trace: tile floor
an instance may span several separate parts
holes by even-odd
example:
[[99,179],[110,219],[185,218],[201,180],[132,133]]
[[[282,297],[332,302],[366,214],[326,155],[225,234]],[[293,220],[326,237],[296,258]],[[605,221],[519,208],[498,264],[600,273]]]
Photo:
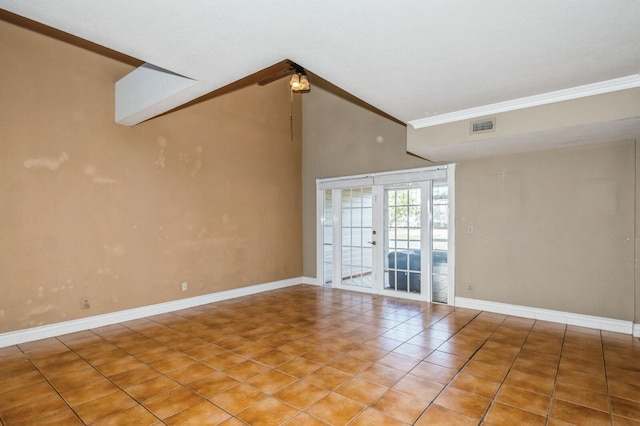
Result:
[[38,424],[151,425],[155,424],[292,425],[479,425],[568,425],[640,425],[640,340],[626,335],[463,309],[303,285],[0,349],[0,418],[3,425]]

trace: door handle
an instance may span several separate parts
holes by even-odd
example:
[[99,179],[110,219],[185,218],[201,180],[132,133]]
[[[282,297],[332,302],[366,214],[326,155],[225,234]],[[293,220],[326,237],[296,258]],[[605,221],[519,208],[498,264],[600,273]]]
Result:
[[368,241],[367,243],[371,244],[372,245],[376,245],[376,241]]

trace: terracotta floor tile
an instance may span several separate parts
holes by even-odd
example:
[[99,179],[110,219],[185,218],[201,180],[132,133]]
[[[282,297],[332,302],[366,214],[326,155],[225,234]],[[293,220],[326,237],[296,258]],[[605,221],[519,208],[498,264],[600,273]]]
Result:
[[546,412],[544,416],[535,414],[529,411],[527,411],[497,402],[492,404],[484,420],[488,424],[499,426],[524,425],[537,425],[544,426],[546,423]]
[[474,353],[479,349],[480,345],[473,345],[462,343],[457,344],[449,342],[445,342],[437,348],[437,350],[443,352],[467,359],[473,356]]
[[428,362],[445,367],[454,369],[459,370],[467,362],[469,358],[463,357],[458,356],[437,350],[436,350],[423,359]]
[[607,379],[622,382],[634,385],[640,385],[640,370],[628,369],[624,368],[608,367],[608,365],[606,369],[607,373]]
[[299,380],[275,393],[274,396],[283,401],[299,409],[304,409],[316,402],[328,394],[328,391],[304,380]]
[[342,356],[328,363],[327,366],[334,368],[352,375],[362,371],[373,364],[369,361],[364,360],[347,355],[342,355]]
[[545,395],[550,396],[553,390],[554,384],[554,380],[549,378],[542,377],[517,371],[510,371],[504,381],[504,384],[520,388]]
[[257,356],[253,358],[253,360],[269,367],[274,368],[294,358],[295,355],[288,353],[275,349],[264,353]]
[[145,401],[177,388],[180,386],[177,382],[163,375],[162,375],[145,382],[126,388],[126,392],[139,401]]
[[609,398],[607,394],[598,392],[585,388],[558,381],[556,384],[553,396],[554,398],[606,412],[609,412]]
[[611,396],[611,412],[616,415],[624,417],[629,418],[635,421],[640,421],[640,402],[637,402],[613,396]]
[[417,365],[421,362],[420,360],[407,356],[391,352],[379,360],[378,359],[377,364],[383,365],[406,373],[411,370]]
[[509,369],[507,366],[499,365],[488,364],[480,361],[473,360],[466,364],[462,371],[481,378],[492,381],[499,382],[503,381]]
[[2,362],[0,365],[0,381],[3,381],[9,378],[13,378],[18,375],[31,372],[35,372],[40,374],[29,358],[23,354],[17,355],[8,355],[2,357]]
[[55,394],[39,398],[26,403],[1,411],[2,419],[7,425],[16,424],[37,424],[42,419],[44,419],[57,413],[68,409],[68,407],[59,395]]
[[493,398],[500,386],[500,383],[480,378],[464,371],[461,371],[454,379],[451,383],[451,386],[479,395],[489,398]]
[[249,342],[249,343],[233,349],[233,351],[243,356],[250,357],[254,357],[267,352],[268,352],[274,349],[267,345],[262,344],[254,342]]
[[306,376],[306,380],[324,389],[331,390],[343,383],[352,377],[352,375],[346,373],[328,366],[324,366],[310,374]]
[[263,426],[277,426],[282,424],[299,412],[290,406],[275,398],[270,397],[260,401],[239,413],[237,415],[238,418],[250,425]]
[[235,378],[241,381],[245,381],[257,375],[266,372],[270,368],[258,363],[251,360],[246,360],[246,361],[228,368],[223,371],[230,376]]
[[[79,426],[84,424],[76,414],[70,409],[65,409],[51,414],[37,420],[37,425],[40,426],[60,426],[58,425],[71,426],[77,425]],[[29,421],[27,424],[31,424]]]
[[184,352],[187,355],[195,360],[200,361],[210,358],[221,353],[225,352],[226,350],[213,344],[206,344],[206,345],[191,349]]
[[125,351],[116,347],[113,349],[94,353],[92,354],[82,356],[88,363],[95,367],[111,362],[115,361],[129,354]]
[[101,374],[108,377],[115,376],[124,372],[127,372],[146,365],[144,363],[133,356],[127,355],[117,359],[113,361],[108,362],[95,367]]
[[[194,360],[190,357],[181,353],[176,353],[161,359],[157,361],[147,363],[161,372],[166,373],[188,366],[194,363]],[[217,367],[211,366],[215,369]]]
[[555,379],[556,374],[558,369],[557,365],[529,360],[518,357],[510,369],[514,370],[549,378]]
[[500,355],[511,355],[514,359],[518,355],[521,350],[521,347],[501,344],[497,342],[487,341],[482,347],[479,351],[488,351]]
[[102,418],[94,423],[92,423],[92,426],[105,426],[126,425],[147,426],[159,424],[159,419],[152,414],[141,405],[137,405],[130,408]]
[[412,370],[411,370],[410,374],[416,375],[423,378],[440,383],[444,385],[448,384],[451,380],[456,374],[458,370],[440,366],[438,365],[427,362],[421,362],[421,363]]
[[33,352],[39,349],[45,348],[56,347],[64,347],[59,340],[53,337],[50,338],[42,339],[34,341],[23,343],[17,345],[22,352],[28,353]]
[[122,391],[116,391],[116,392],[97,398],[74,407],[75,411],[86,424],[92,423],[102,418],[133,407],[137,405],[136,401]]
[[349,424],[351,426],[369,426],[373,425],[396,426],[405,426],[410,424],[397,419],[393,418],[374,408],[367,408],[364,412],[359,415],[354,421]]
[[427,356],[434,350],[428,349],[420,346],[409,343],[403,343],[403,344],[394,349],[391,353],[396,353],[402,355],[408,356],[419,360],[423,360]]
[[100,424],[196,424],[217,423],[230,426],[252,423],[300,425],[371,424],[499,424],[506,418],[511,424],[534,424],[549,413],[548,426],[585,422],[621,425],[640,424],[640,340],[628,335],[446,306],[313,286],[301,285],[219,302],[114,325],[0,349],[0,415],[3,423],[76,424],[82,422],[73,410]]
[[503,385],[496,397],[495,400],[507,405],[537,414],[543,416],[547,415],[551,398],[548,396],[526,390],[520,388],[507,385]]
[[184,387],[179,387],[172,390],[152,398],[144,402],[145,407],[160,419],[165,419],[175,414],[201,402],[205,399],[189,389]]
[[613,380],[609,380],[608,383],[609,394],[613,395],[638,402],[640,402],[640,385],[634,385],[622,382],[615,381]]
[[551,404],[550,417],[559,420],[573,424],[598,425],[611,425],[611,417],[609,413],[605,413],[601,411],[592,409],[561,400],[553,399]]
[[612,415],[612,421],[614,426],[640,426],[640,422],[636,421],[623,417],[615,415]]
[[600,376],[604,376],[605,370],[604,362],[602,361],[584,362],[586,361],[563,356],[560,361],[559,366],[564,370],[570,370],[588,373],[592,372]]
[[341,352],[321,347],[312,350],[303,354],[302,357],[315,362],[322,364],[327,364],[334,361],[342,356],[342,352]]
[[478,426],[478,419],[472,418],[458,412],[450,410],[436,404],[431,404],[416,422],[414,426]]
[[113,393],[119,390],[118,387],[109,380],[105,378],[100,380],[89,383],[87,385],[72,389],[67,391],[61,392],[62,397],[69,405],[73,407],[87,402]]
[[561,358],[569,358],[583,362],[595,365],[600,366],[604,363],[604,359],[602,351],[585,350],[577,348],[567,347],[563,347]]
[[200,378],[189,383],[186,386],[205,398],[210,398],[215,395],[230,389],[235,386],[241,383],[241,382],[226,374],[226,373],[218,371]]
[[393,386],[404,374],[403,372],[396,370],[392,368],[377,364],[373,364],[373,365],[361,372],[356,377],[384,386],[389,387]]
[[96,381],[104,379],[104,376],[92,368],[88,369],[77,371],[50,379],[51,384],[60,392],[62,392],[83,386]]
[[390,389],[381,396],[372,406],[374,408],[385,414],[394,418],[410,424],[414,423],[426,408],[429,404],[429,402],[424,402],[423,399],[419,399],[407,394]]
[[430,402],[441,392],[445,385],[409,374],[403,377],[393,386],[393,390],[409,395],[423,402]]
[[287,426],[329,426],[324,422],[306,413],[302,412],[295,416],[286,423]]
[[558,354],[547,354],[533,351],[523,348],[519,353],[516,360],[524,360],[537,363],[542,364],[553,367],[556,370],[560,362],[561,356]]
[[33,401],[48,396],[52,396],[56,395],[56,391],[46,382],[42,381],[34,384],[19,388],[6,392],[0,392],[0,414],[4,411]]
[[149,364],[155,361],[159,361],[179,353],[173,349],[167,346],[162,346],[142,352],[135,355],[138,359],[144,362]]
[[360,413],[364,410],[365,406],[338,394],[334,393],[330,393],[306,409],[306,412],[332,425],[346,425]]
[[352,350],[348,352],[348,356],[349,355],[362,360],[374,362],[380,359],[386,355],[389,351],[365,345],[362,345],[357,348]]
[[267,394],[271,395],[298,380],[294,377],[276,370],[272,369],[255,376],[248,380],[247,383]]
[[461,390],[454,387],[447,387],[436,399],[434,402],[439,405],[452,410],[466,415],[473,418],[480,419],[486,411],[491,401],[490,399]]
[[266,398],[268,395],[249,385],[245,384],[241,384],[212,397],[209,400],[222,409],[234,415],[248,407]]
[[47,368],[52,366],[56,366],[59,370],[59,366],[72,361],[78,361],[82,359],[73,351],[69,350],[61,353],[54,356],[41,358],[31,358],[31,361],[44,373],[48,373]]
[[9,375],[8,373],[1,378],[0,379],[0,389],[5,392],[21,388],[30,385],[42,382],[46,381],[45,380],[44,376],[38,372],[35,368],[28,370],[19,372],[14,375]]
[[289,375],[300,378],[312,373],[322,367],[322,364],[317,363],[301,357],[296,357],[277,367],[279,368],[277,369]]
[[557,377],[557,381],[587,388],[599,392],[606,392],[606,380],[604,376],[594,375],[588,373],[560,368]]
[[160,375],[161,373],[145,364],[141,364],[143,365],[130,371],[126,371],[117,375],[110,377],[110,380],[122,388],[127,388],[140,383],[145,382]]
[[339,394],[365,405],[370,405],[385,393],[389,388],[372,382],[370,382],[358,377],[354,377],[337,388],[333,391]]
[[196,426],[205,425],[217,425],[231,418],[231,415],[208,401],[203,401],[184,410],[164,420],[167,425],[185,426],[190,425]]
[[278,350],[289,353],[293,355],[299,356],[312,350],[316,348],[316,345],[312,344],[312,343],[299,340],[293,340],[295,341],[290,341],[284,344],[277,347]]
[[248,359],[245,357],[230,351],[226,351],[207,359],[201,362],[213,368],[221,371],[246,361]]

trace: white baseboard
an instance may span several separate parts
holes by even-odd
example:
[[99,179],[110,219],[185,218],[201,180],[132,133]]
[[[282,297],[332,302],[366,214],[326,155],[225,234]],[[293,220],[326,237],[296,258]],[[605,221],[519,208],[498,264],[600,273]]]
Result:
[[305,278],[301,277],[288,279],[229,290],[188,298],[99,315],[47,325],[4,333],[0,334],[0,348],[8,346],[66,334],[142,318],[189,308],[211,303],[235,298],[305,283]]
[[318,282],[317,278],[303,276],[302,278],[302,282],[303,284],[314,285],[320,285]]
[[537,308],[468,298],[456,297],[455,302],[456,307],[466,308],[479,310],[540,320],[597,329],[628,334],[640,335],[640,325],[636,324],[634,328],[633,322],[608,318]]

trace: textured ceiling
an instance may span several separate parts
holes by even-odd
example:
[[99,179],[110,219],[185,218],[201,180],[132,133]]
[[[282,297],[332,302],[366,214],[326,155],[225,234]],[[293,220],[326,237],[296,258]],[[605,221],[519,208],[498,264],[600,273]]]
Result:
[[411,0],[392,2],[385,0],[266,1],[232,0],[137,0],[88,1],[84,0],[0,0],[1,8],[198,81],[200,95],[217,89],[285,59],[291,59],[317,75],[403,122],[638,74],[640,70],[640,0],[528,1],[498,0],[487,1]]

